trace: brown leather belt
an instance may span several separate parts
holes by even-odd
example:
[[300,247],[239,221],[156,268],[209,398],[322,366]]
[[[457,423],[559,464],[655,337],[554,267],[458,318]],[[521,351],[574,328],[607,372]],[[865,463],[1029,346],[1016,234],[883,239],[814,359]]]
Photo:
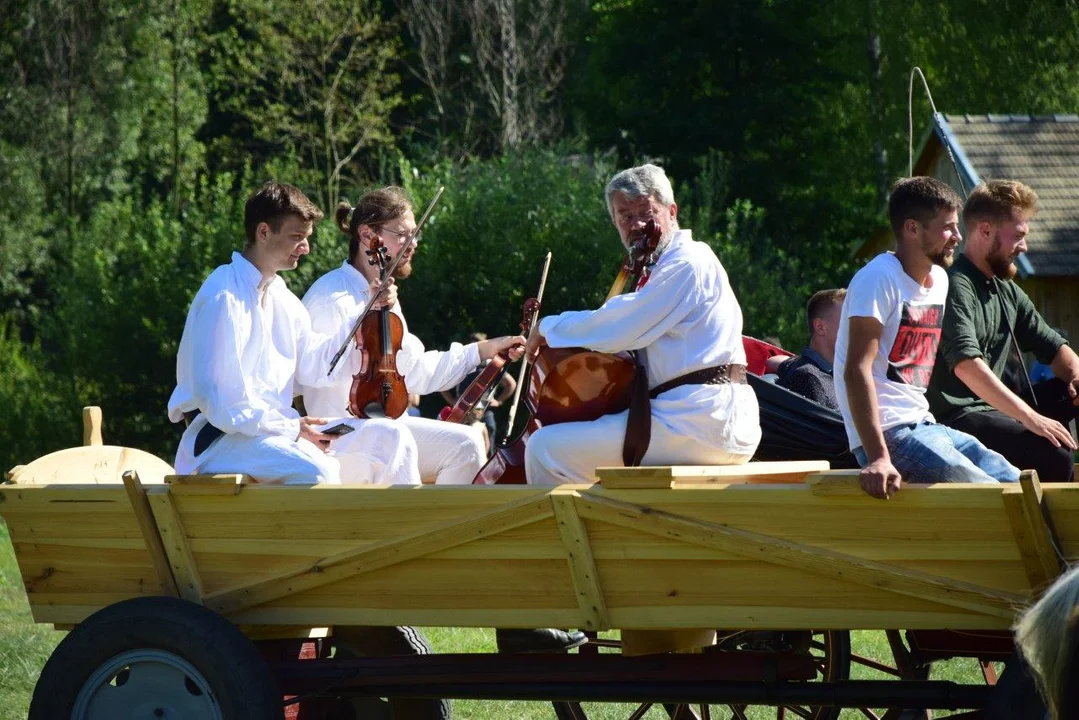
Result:
[[747,380],[747,370],[745,365],[730,364],[713,367],[691,372],[668,381],[657,386],[649,392],[649,398],[654,399],[664,392],[685,385],[701,384],[706,385],[733,384],[745,384]]
[[718,366],[695,371],[680,376],[659,385],[649,391],[647,387],[647,376],[644,367],[638,364],[627,420],[627,424],[623,445],[623,461],[625,466],[630,467],[639,466],[649,446],[651,423],[650,400],[669,390],[685,385],[746,384],[746,366],[734,364]]

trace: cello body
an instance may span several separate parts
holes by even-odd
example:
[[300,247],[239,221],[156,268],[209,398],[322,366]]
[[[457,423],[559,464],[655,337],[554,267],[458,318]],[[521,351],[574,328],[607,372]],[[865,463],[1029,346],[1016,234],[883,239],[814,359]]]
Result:
[[544,347],[535,360],[525,401],[531,416],[521,433],[511,442],[499,448],[474,479],[473,484],[525,484],[524,458],[527,439],[541,426],[577,421],[591,421],[607,414],[620,412],[628,408],[636,370],[634,360],[625,354],[606,354],[579,348],[556,348]]

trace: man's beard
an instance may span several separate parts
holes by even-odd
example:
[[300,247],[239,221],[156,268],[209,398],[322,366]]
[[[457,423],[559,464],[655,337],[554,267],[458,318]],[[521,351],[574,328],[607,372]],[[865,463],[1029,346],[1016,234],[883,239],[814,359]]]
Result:
[[949,255],[946,249],[941,249],[940,251],[932,254],[927,253],[926,256],[932,263],[941,267],[947,269],[954,263],[954,248]]
[[403,260],[394,271],[393,276],[396,278],[403,279],[407,278],[411,275],[413,270],[412,266],[411,257],[407,260]]
[[994,238],[993,244],[989,253],[986,257],[986,261],[993,273],[996,277],[1005,280],[1010,280],[1014,278],[1017,273],[1017,268],[1012,258],[1004,254],[1002,250],[1002,244],[998,233]]

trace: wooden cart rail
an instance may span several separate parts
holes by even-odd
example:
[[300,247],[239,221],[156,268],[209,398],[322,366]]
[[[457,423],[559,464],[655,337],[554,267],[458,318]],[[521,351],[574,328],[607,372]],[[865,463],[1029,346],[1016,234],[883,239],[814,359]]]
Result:
[[[142,485],[140,472],[127,474],[126,485],[74,484],[60,471],[61,483],[24,485],[34,463],[15,474],[16,485],[0,486],[0,513],[8,524],[33,614],[38,623],[76,624],[98,609],[131,597],[170,594],[204,604],[237,623],[285,626],[349,624],[511,627],[563,626],[591,629],[724,627],[753,629],[1006,628],[1034,592],[1060,571],[1055,541],[1064,557],[1079,555],[1079,485],[1040,485],[1028,473],[1022,486],[908,485],[887,503],[864,496],[850,473],[770,463],[733,468],[602,469],[603,484],[556,487],[289,487],[247,484],[242,476],[172,477],[168,483]],[[784,484],[758,484],[769,477]]]

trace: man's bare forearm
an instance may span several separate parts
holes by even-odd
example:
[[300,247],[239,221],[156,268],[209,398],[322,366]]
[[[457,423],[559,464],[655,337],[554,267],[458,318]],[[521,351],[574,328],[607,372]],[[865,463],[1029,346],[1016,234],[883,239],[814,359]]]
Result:
[[1031,407],[1005,386],[981,358],[967,358],[956,364],[954,370],[956,376],[973,392],[981,399],[1000,412],[1020,422],[1027,418],[1034,412]]
[[1054,357],[1051,363],[1051,367],[1056,377],[1066,382],[1070,382],[1079,376],[1079,355],[1068,345],[1062,345]]
[[876,399],[872,377],[868,371],[854,364],[845,369],[844,377],[851,417],[869,464],[881,459],[890,459],[880,425],[878,405]]

